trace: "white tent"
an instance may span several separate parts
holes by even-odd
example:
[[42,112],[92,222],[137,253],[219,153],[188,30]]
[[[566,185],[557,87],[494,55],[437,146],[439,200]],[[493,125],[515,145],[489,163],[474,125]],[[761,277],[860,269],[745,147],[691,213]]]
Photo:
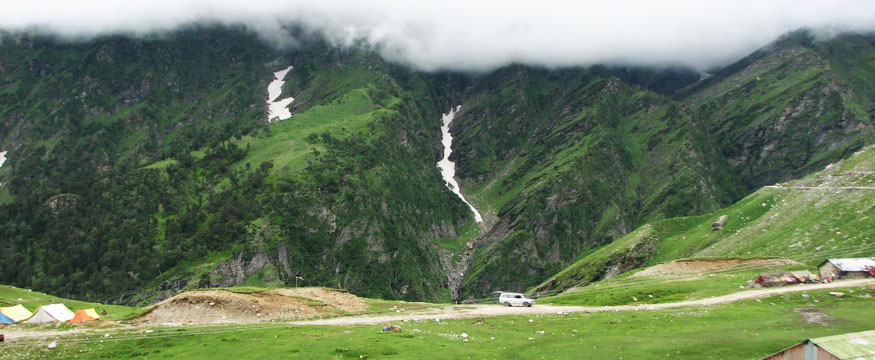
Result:
[[25,322],[30,324],[39,323],[44,323],[60,321],[61,322],[65,322],[73,319],[74,313],[68,309],[64,304],[52,304],[39,307],[34,313],[34,315]]

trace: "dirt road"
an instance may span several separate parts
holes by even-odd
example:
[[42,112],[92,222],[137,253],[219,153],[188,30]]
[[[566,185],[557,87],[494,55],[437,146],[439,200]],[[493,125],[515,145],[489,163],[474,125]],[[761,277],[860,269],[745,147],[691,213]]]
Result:
[[[298,325],[348,326],[399,323],[405,321],[459,319],[508,315],[527,315],[581,312],[640,311],[677,308],[689,306],[707,306],[749,299],[763,298],[776,295],[818,290],[857,287],[871,285],[875,285],[875,279],[844,280],[826,284],[799,285],[778,288],[743,291],[723,296],[672,303],[592,307],[580,306],[536,305],[532,307],[507,307],[499,305],[458,305],[413,312],[401,315],[353,316],[314,320],[305,320],[292,322],[249,324],[246,328]],[[2,331],[10,343],[37,341],[109,333],[117,334],[107,340],[124,339],[134,336],[142,336],[148,331],[144,325],[126,324],[119,324],[110,328],[55,330],[13,327],[4,327]],[[200,330],[200,332],[215,332],[236,331],[244,328],[215,328],[215,330]],[[127,330],[128,334],[118,334],[119,330]]]
[[857,186],[787,186],[773,185],[771,186],[765,186],[765,188],[781,189],[802,190],[875,190],[875,187]]
[[363,316],[342,317],[327,319],[299,321],[290,323],[297,325],[332,325],[339,326],[396,323],[404,321],[458,319],[507,315],[550,314],[580,312],[639,311],[677,308],[689,306],[706,306],[726,303],[749,299],[762,298],[782,294],[818,290],[875,285],[875,279],[858,279],[822,284],[799,285],[767,289],[741,291],[736,293],[717,297],[671,303],[591,307],[579,306],[537,305],[530,307],[509,307],[498,305],[483,305],[451,306],[435,310],[419,312],[401,315]]

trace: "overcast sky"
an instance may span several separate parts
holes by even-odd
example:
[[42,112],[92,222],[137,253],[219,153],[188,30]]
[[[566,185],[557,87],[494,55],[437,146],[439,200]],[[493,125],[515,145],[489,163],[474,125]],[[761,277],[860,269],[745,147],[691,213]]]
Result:
[[384,56],[392,60],[411,63],[421,69],[487,70],[512,62],[549,66],[587,65],[595,63],[634,65],[685,65],[700,69],[724,65],[740,58],[789,31],[804,27],[817,29],[824,36],[841,31],[875,31],[875,0],[801,0],[651,1],[620,0],[599,2],[542,0],[524,2],[508,1],[445,0],[428,2],[384,0],[363,1],[323,0],[301,1],[231,0],[70,1],[0,0],[0,27],[9,30],[38,30],[76,37],[113,33],[141,34],[169,30],[195,22],[215,22],[247,25],[274,44],[292,43],[282,30],[282,24],[297,23],[340,44],[359,38],[380,45]]

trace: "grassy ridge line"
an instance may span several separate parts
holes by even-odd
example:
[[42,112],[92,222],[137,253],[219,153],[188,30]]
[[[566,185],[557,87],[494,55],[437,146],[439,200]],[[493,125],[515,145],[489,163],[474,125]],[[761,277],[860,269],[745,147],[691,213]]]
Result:
[[[575,287],[556,295],[538,299],[542,303],[573,305],[616,305],[675,302],[729,294],[736,292],[750,280],[754,279],[759,273],[781,270],[817,270],[810,267],[791,266],[787,267],[752,266],[742,266],[729,270],[695,274],[668,276],[657,276],[642,278],[629,278],[628,274],[607,280],[580,287]],[[843,256],[851,252],[830,254],[836,256]],[[875,251],[875,246],[870,246],[867,251]]]
[[[643,226],[610,245],[584,258],[536,287],[535,291],[565,288],[594,279],[606,264],[628,256],[628,251],[645,238],[655,242],[655,249],[647,261],[647,266],[684,258],[758,257],[789,257],[847,248],[861,250],[847,252],[846,256],[871,255],[871,250],[855,246],[869,244],[875,237],[875,231],[865,220],[875,215],[875,192],[838,191],[830,193],[764,188],[723,210],[707,215],[662,220]],[[804,185],[857,184],[870,184],[873,180],[871,173],[875,168],[875,147],[870,146],[858,152],[848,159],[821,172],[783,185],[788,186]],[[712,231],[709,225],[723,215],[729,215],[729,220],[721,231]],[[816,265],[827,256],[813,256],[804,260],[807,265]]]
[[[648,302],[664,302],[686,300],[706,296],[721,295],[737,291],[739,286],[743,285],[757,274],[767,271],[784,270],[799,270],[803,269],[817,271],[813,267],[802,265],[781,267],[753,264],[734,266],[725,270],[682,275],[668,275],[633,278],[628,276],[638,271],[631,271],[610,279],[590,284],[586,286],[575,287],[561,293],[544,297],[540,300],[551,303],[597,305],[612,305],[632,303],[637,301]],[[875,245],[867,245],[842,251],[825,252],[792,259],[798,261],[804,261],[811,258],[824,256],[839,257],[864,251],[875,251]],[[639,300],[633,300],[636,296]]]
[[[702,271],[694,275],[684,274],[655,275],[635,278],[631,276],[647,268],[636,269],[604,281],[609,283],[602,282],[589,285],[600,287],[604,290],[611,290],[610,281],[623,281],[617,286],[634,286],[661,283],[667,280],[694,277],[704,274],[711,276],[725,274],[732,274],[740,272],[748,272],[755,269],[761,270],[772,269],[780,269],[784,271],[807,270],[816,271],[816,268],[804,264],[783,266],[779,265],[763,265],[754,263],[750,264],[736,265],[723,270],[711,271]],[[819,258],[824,256],[833,257],[840,257],[862,251],[868,251],[875,250],[875,244],[862,246],[841,251],[819,253],[805,257],[790,259],[796,261],[805,261],[806,259]],[[586,287],[576,287],[567,292],[573,292],[588,288]],[[708,260],[738,259],[740,258],[715,258]]]

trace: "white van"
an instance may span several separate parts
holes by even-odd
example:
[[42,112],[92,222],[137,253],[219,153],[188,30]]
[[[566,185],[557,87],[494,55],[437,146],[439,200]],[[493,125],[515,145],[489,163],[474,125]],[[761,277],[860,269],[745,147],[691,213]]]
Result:
[[498,301],[502,304],[508,306],[513,306],[517,305],[531,307],[535,302],[535,300],[528,298],[524,295],[520,293],[513,293],[501,292]]

